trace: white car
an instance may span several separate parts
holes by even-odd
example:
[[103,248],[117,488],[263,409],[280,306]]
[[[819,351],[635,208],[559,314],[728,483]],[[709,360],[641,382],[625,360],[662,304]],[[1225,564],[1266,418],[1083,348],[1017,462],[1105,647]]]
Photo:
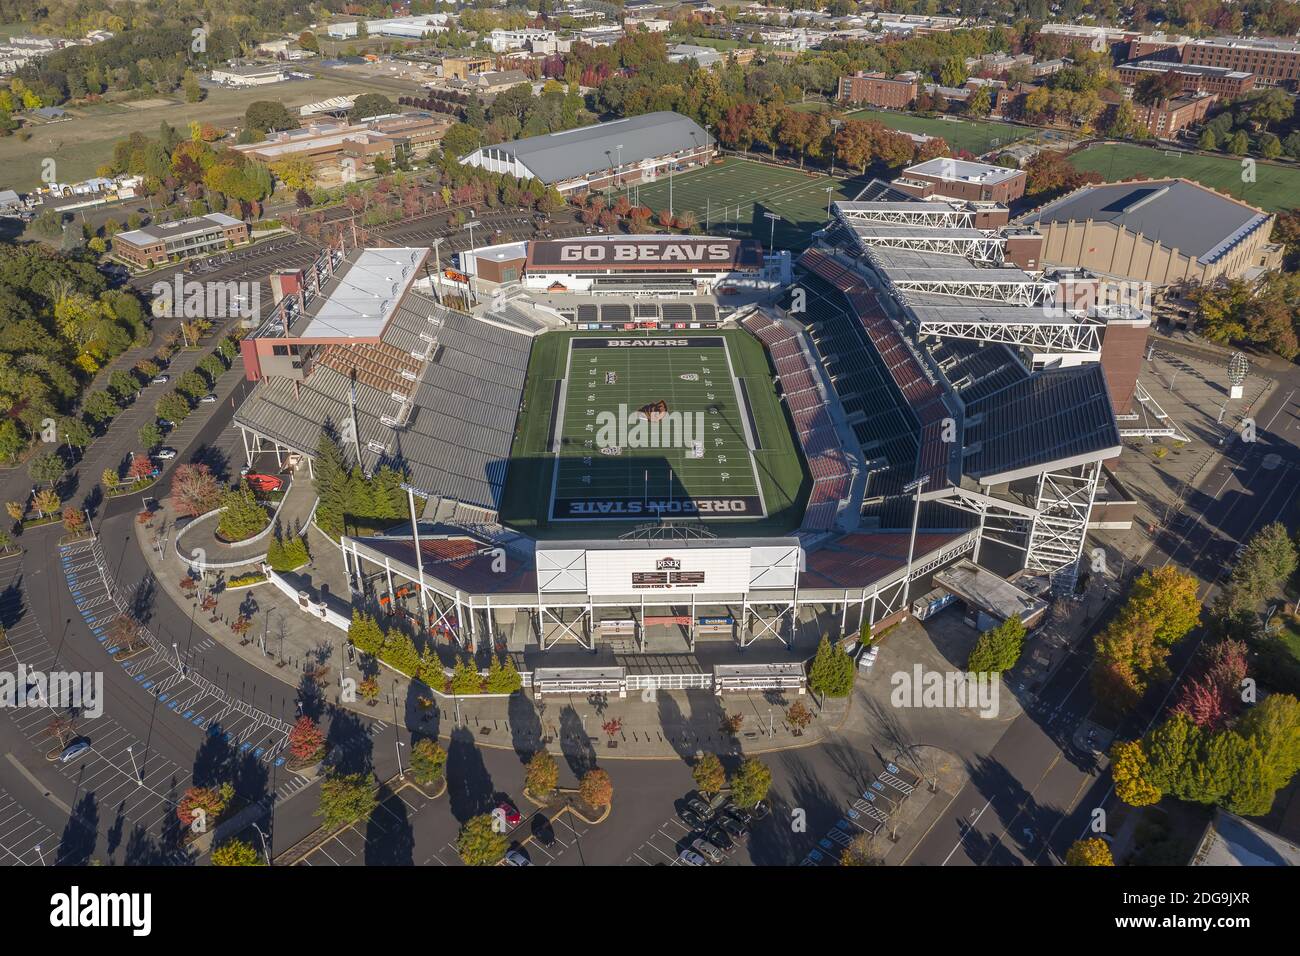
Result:
[[215,394],[210,393],[205,395],[199,400],[200,404],[212,404],[217,402],[218,400]]
[[516,849],[511,849],[507,851],[504,859],[506,865],[513,866],[530,866],[534,864],[520,851]]
[[152,384],[167,384],[169,381],[169,376],[165,374],[161,374],[154,377],[151,381]]
[[703,856],[689,849],[683,849],[680,853],[678,858],[681,863],[692,866],[707,866],[708,862]]
[[154,453],[153,457],[160,460],[168,460],[175,459],[178,453],[174,448],[166,447],[161,447]]

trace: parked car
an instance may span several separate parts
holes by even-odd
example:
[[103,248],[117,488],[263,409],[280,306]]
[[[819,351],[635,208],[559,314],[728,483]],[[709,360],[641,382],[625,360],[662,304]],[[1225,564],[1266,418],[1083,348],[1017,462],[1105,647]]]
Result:
[[176,426],[173,421],[166,419],[159,419],[157,423],[159,428],[166,432],[174,430]]
[[708,862],[703,856],[689,849],[683,849],[679,855],[679,861],[686,865],[695,866],[707,866]]
[[217,396],[213,393],[209,393],[200,398],[199,402],[202,404],[213,404],[218,401]]
[[542,814],[537,814],[532,819],[530,827],[533,836],[543,847],[552,847],[555,842],[554,828],[548,818]]
[[697,794],[691,793],[685,798],[684,802],[686,807],[697,814],[704,819],[708,819],[712,817],[712,810],[708,802],[704,800]]
[[735,839],[743,838],[747,834],[748,830],[747,826],[737,816],[733,810],[723,814],[718,817],[717,825],[730,836]]
[[690,848],[713,863],[720,863],[723,858],[721,850],[704,837],[701,836],[694,839],[690,845]]
[[167,384],[169,381],[169,376],[166,374],[159,374],[151,380],[151,384]]
[[59,758],[60,762],[67,763],[84,753],[90,749],[90,743],[84,739],[75,741],[63,750]]
[[687,807],[683,807],[677,812],[682,822],[691,829],[697,829],[703,826],[705,822],[703,818],[693,810]]
[[171,460],[176,458],[178,454],[174,448],[165,446],[158,449],[154,452],[153,457],[160,460]]
[[[710,843],[721,850],[726,850],[734,846],[734,842],[731,836],[721,824],[721,819],[709,828],[706,834],[706,837]],[[723,814],[722,819],[727,818]]]
[[242,477],[253,490],[264,493],[280,491],[285,483],[281,478],[260,473],[248,473]]
[[503,818],[508,825],[512,827],[516,826],[521,822],[522,818],[518,810],[511,804],[507,801],[502,801],[497,805],[497,809],[501,812]]
[[523,853],[520,850],[511,848],[507,851],[504,860],[506,865],[515,866],[529,866],[533,865],[530,859]]

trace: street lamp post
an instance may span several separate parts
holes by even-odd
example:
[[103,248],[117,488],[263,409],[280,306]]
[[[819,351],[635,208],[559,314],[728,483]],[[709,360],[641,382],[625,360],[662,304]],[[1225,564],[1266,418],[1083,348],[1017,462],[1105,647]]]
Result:
[[143,786],[143,780],[133,754],[133,745],[128,745],[127,752],[131,759],[133,766],[133,770],[137,780],[137,786]]
[[826,186],[827,198],[827,219],[829,223],[831,216],[831,198],[834,186]]
[[252,825],[258,834],[262,844],[264,855],[266,856],[268,868],[273,865],[268,842],[266,836],[258,824],[254,823]]

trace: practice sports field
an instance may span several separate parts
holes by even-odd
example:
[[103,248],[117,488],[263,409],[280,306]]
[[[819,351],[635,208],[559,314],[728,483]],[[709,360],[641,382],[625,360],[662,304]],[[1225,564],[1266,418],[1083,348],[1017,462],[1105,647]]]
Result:
[[1300,169],[1258,162],[1254,164],[1255,183],[1243,181],[1243,164],[1239,158],[1187,154],[1155,148],[1118,144],[1104,144],[1086,148],[1068,158],[1077,169],[1099,173],[1108,181],[1118,181],[1138,175],[1154,178],[1175,177],[1190,179],[1243,200],[1269,212],[1300,205]]
[[714,518],[761,517],[765,515],[751,450],[750,416],[723,337],[692,334],[688,336],[585,337],[571,340],[557,431],[552,440],[557,453],[550,515],[552,520],[645,519],[663,515],[696,517],[701,511]]
[[[831,200],[849,199],[861,189],[859,183],[824,175],[742,159],[727,158],[723,162],[672,176],[672,209],[676,213],[689,209],[696,214],[701,228],[714,235],[733,235],[757,239],[767,248],[772,237],[772,226],[763,214],[770,211],[782,217],[776,222],[774,244],[777,249],[803,249],[808,243],[810,234],[825,225],[827,218],[827,187],[831,187]],[[639,202],[657,212],[669,208],[669,183],[666,177],[652,184],[639,186]]]
[[[549,332],[534,345],[501,510],[502,520],[538,536],[607,536],[662,517],[743,525],[749,534],[782,533],[798,524],[807,481],[761,344],[742,330],[695,330],[680,333],[652,332],[629,335]],[[579,532],[574,522],[590,522]]]
[[976,155],[980,155],[998,146],[1005,147],[1018,140],[1028,138],[1033,131],[1013,125],[988,120],[949,119],[921,116],[903,112],[865,108],[847,114],[850,118],[876,121],[888,128],[904,132],[941,137],[955,150],[964,149]]

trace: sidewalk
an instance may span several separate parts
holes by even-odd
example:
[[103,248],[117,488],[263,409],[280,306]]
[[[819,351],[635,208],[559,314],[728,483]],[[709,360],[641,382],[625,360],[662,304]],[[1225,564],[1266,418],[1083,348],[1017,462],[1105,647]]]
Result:
[[[817,744],[842,724],[849,712],[849,700],[833,700],[820,705],[811,695],[730,694],[718,698],[710,690],[633,692],[626,699],[551,695],[538,700],[526,694],[487,698],[456,698],[433,693],[381,665],[378,676],[381,692],[377,703],[339,703],[339,677],[360,678],[355,664],[344,665],[345,632],[301,611],[295,602],[271,583],[235,590],[219,590],[214,612],[201,611],[198,593],[186,594],[178,583],[187,571],[166,540],[174,519],[165,498],[152,526],[138,536],[148,563],[163,590],[180,608],[190,608],[195,624],[229,650],[285,683],[299,687],[306,671],[317,672],[317,686],[328,701],[358,714],[444,737],[460,726],[473,730],[482,745],[532,752],[544,746],[558,755],[597,751],[606,758],[685,758],[702,749],[720,753],[751,753]],[[289,578],[317,598],[322,594],[337,601],[348,594],[338,549],[313,526],[307,531],[312,561]],[[784,720],[784,709],[799,698],[815,716],[809,727],[799,736]],[[229,625],[243,613],[254,620],[243,644]],[[720,728],[727,714],[744,715],[739,734],[733,737]],[[622,725],[611,738],[601,727],[616,717]],[[232,576],[209,572],[204,583],[209,587]]]

